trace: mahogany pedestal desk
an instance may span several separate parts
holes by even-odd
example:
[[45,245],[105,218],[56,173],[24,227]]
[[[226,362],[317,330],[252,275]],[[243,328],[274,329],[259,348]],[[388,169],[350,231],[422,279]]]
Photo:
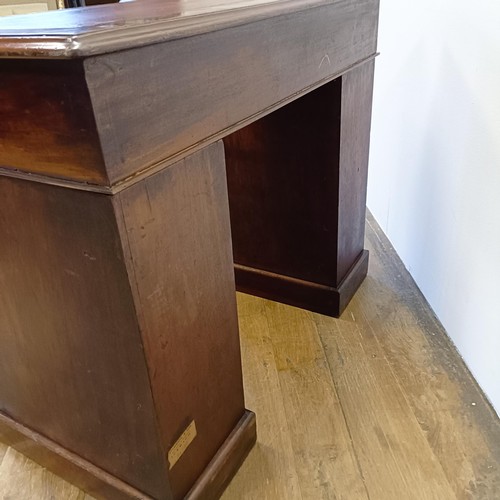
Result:
[[94,495],[102,498],[217,499],[255,441],[255,417],[244,405],[234,285],[240,290],[331,315],[339,315],[367,272],[367,253],[363,249],[365,196],[378,0],[299,0],[231,2],[154,0],[6,18],[0,21],[0,439]]

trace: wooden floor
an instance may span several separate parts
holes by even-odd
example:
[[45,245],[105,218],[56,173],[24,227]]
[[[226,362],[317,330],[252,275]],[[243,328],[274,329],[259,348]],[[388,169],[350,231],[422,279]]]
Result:
[[[247,408],[256,411],[258,422],[258,443],[223,496],[223,500],[286,500],[359,499],[382,500],[431,499],[500,499],[500,424],[448,338],[385,238],[370,218],[367,229],[367,247],[371,252],[369,275],[342,318],[337,320],[246,295],[238,296]],[[5,500],[92,499],[0,443],[0,498]]]

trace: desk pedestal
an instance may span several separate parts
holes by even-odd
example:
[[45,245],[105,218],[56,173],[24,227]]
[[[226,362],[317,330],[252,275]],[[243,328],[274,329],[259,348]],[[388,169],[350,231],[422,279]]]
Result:
[[92,494],[105,498],[144,498],[167,499],[192,498],[216,498],[255,442],[255,420],[244,406],[229,219],[223,149],[220,141],[113,196],[1,177],[0,253],[2,260],[0,279],[1,382],[0,427],[2,439]]
[[368,252],[363,250],[367,171],[373,77],[373,62],[369,62],[225,138],[225,143],[237,288],[243,291],[333,316],[339,316],[366,275],[368,264]]

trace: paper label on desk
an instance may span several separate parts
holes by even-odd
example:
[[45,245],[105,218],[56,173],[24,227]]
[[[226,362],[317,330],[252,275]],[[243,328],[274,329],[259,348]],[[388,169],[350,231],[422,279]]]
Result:
[[194,419],[184,431],[171,448],[168,453],[169,470],[171,469],[180,458],[185,451],[197,435],[196,425]]

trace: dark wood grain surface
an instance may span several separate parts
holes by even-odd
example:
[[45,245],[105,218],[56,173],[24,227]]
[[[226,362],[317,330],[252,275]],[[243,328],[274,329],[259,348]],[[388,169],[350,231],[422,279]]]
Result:
[[41,174],[95,184],[106,183],[106,175],[91,102],[84,75],[83,62],[77,61],[0,60],[0,166]]
[[342,81],[337,79],[231,135],[225,138],[231,216],[235,263],[329,286],[337,286],[337,247],[338,187]]
[[263,20],[241,27],[223,30],[152,46],[89,58],[85,60],[86,75],[110,182],[114,184],[128,178],[136,181],[138,174],[147,175],[162,166],[161,161],[176,155],[185,156],[194,148],[210,143],[259,118],[313,88],[340,74],[361,61],[374,56],[376,48],[376,1],[337,3],[282,17]]
[[[355,0],[347,2],[332,2],[280,16],[257,20],[222,30],[216,22],[206,31],[114,53],[96,55],[83,60],[84,74],[77,62],[42,60],[25,65],[30,75],[22,81],[16,66],[24,63],[0,59],[0,73],[6,75],[1,87],[4,98],[0,104],[9,117],[5,154],[0,149],[0,165],[17,175],[17,168],[28,169],[32,153],[24,153],[18,157],[13,154],[23,136],[9,132],[26,129],[27,117],[34,111],[28,102],[12,97],[18,95],[43,96],[39,117],[34,122],[36,129],[30,151],[37,149],[40,158],[33,161],[33,173],[46,175],[39,181],[54,182],[68,181],[68,186],[99,191],[106,187],[115,192],[165,167],[165,161],[173,162],[252,122],[375,56],[378,12],[378,0]],[[27,47],[33,40],[32,36],[20,30],[19,37]],[[154,3],[144,2],[144,17]],[[118,17],[120,5],[101,7],[115,10]],[[123,35],[136,43],[134,36],[125,30]],[[103,36],[113,31],[102,25]],[[86,9],[82,9],[82,24],[85,24]],[[53,74],[63,73],[58,81]],[[78,47],[82,44],[70,37]],[[13,34],[0,40],[10,40]]]
[[[19,452],[19,456],[27,457],[46,469],[44,473],[49,475],[53,473],[88,493],[91,497],[85,495],[83,500],[103,499],[108,500],[155,500],[148,495],[84,459],[79,454],[71,452],[59,444],[11,419],[0,412],[0,447],[7,445]],[[15,482],[10,480],[8,488],[0,486],[4,498],[20,498],[24,499],[41,498],[43,493],[35,493],[29,486],[19,495],[10,496],[6,489],[11,489]],[[53,500],[70,498],[62,492],[58,492],[55,497],[50,487],[42,489]],[[0,461],[0,467],[5,464],[5,461]],[[25,457],[24,463],[31,463]]]
[[156,498],[166,498],[165,459],[158,440],[153,402],[144,355],[111,199],[106,196],[0,177],[0,311],[1,360],[0,365],[0,412],[68,449],[91,463]]
[[343,280],[354,262],[360,255],[364,246],[367,178],[373,87],[374,62],[370,61],[363,65],[354,69],[342,77],[342,108],[339,170],[338,174],[339,184],[338,211],[338,230],[337,253],[338,257],[337,282]]
[[230,482],[235,473],[242,464],[256,442],[256,420],[254,412],[246,411],[236,426],[212,460],[205,472],[201,475],[185,497],[185,500],[218,500]]
[[118,210],[123,210],[122,239],[128,242],[126,262],[128,267],[144,344],[163,448],[167,452],[189,424],[195,420],[197,436],[176,464],[168,471],[174,498],[183,497],[203,471],[244,414],[243,391],[228,206],[223,147],[220,142],[119,193],[113,200]]
[[74,57],[127,49],[170,40],[177,38],[238,26],[262,19],[285,15],[328,4],[344,4],[343,0],[246,0],[242,1],[224,0],[150,0],[127,2],[116,5],[107,5],[34,14],[0,19],[0,57],[24,57],[28,56],[57,57]]
[[370,61],[284,107],[225,138],[233,240],[237,283],[240,290],[338,317],[366,275],[368,253],[363,253],[364,221],[374,62]]

